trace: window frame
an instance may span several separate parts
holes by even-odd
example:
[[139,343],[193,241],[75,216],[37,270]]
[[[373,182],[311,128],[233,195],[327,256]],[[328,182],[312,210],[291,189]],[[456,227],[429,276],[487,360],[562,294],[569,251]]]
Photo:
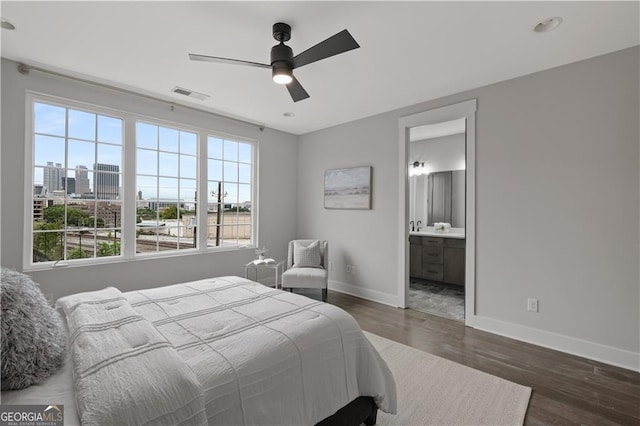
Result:
[[[224,161],[231,162],[238,164],[248,164],[239,159],[235,160],[225,160],[224,148],[222,158],[218,158],[210,157],[208,150],[209,145],[208,141],[209,137],[220,139],[224,142],[229,141],[239,143],[252,144],[251,171],[251,200],[252,204],[251,211],[251,240],[250,245],[253,249],[258,247],[257,238],[257,198],[258,194],[257,187],[257,180],[258,166],[256,161],[258,152],[258,144],[252,142],[248,139],[242,139],[232,135],[219,132],[207,132],[204,144],[207,150],[204,155],[203,162],[208,165],[209,160],[217,160],[222,162],[223,166],[222,172],[223,172],[221,181],[223,190],[226,183],[233,183],[225,180],[224,171]],[[203,192],[203,195],[207,201],[204,205],[207,210],[209,203],[208,193],[209,177],[207,168],[203,175],[203,181],[206,187]],[[235,184],[238,186],[245,183],[238,178]],[[204,243],[208,245],[208,232],[204,235],[205,239]],[[239,233],[240,225],[235,224],[236,232]],[[219,249],[226,246],[222,245],[214,248]],[[224,219],[225,213],[223,208],[222,216]],[[226,227],[218,224],[221,228]],[[238,217],[238,211],[235,216]],[[205,220],[206,227],[208,225]],[[224,199],[222,204],[224,205]]]
[[[33,91],[26,91],[25,104],[25,157],[23,214],[25,222],[23,226],[23,271],[48,270],[63,267],[78,267],[99,264],[119,263],[177,256],[184,256],[220,252],[254,249],[259,246],[258,235],[258,176],[259,140],[189,124],[174,122],[140,113],[131,112]],[[122,217],[121,222],[121,251],[119,256],[98,257],[42,262],[33,262],[33,234],[34,230],[33,215],[34,156],[35,140],[34,123],[35,119],[34,106],[37,102],[109,116],[121,119],[123,123],[121,186]],[[252,145],[251,172],[251,241],[245,245],[208,247],[207,242],[207,202],[197,202],[196,210],[198,231],[196,248],[191,248],[142,253],[136,253],[136,221],[137,213],[136,126],[138,122],[167,127],[197,134],[196,171],[197,200],[208,200],[207,147],[207,138],[211,136]]]

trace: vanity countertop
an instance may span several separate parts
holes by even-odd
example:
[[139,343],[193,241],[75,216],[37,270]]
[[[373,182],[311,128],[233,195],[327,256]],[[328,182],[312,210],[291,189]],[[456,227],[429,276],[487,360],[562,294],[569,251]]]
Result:
[[435,231],[434,227],[427,227],[419,232],[410,232],[410,236],[424,236],[445,238],[464,239],[466,238],[464,228],[450,228],[449,232]]

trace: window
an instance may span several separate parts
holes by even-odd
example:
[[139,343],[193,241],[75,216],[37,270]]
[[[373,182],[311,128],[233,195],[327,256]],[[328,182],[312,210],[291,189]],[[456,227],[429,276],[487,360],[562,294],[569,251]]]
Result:
[[136,159],[137,205],[136,253],[173,250],[197,247],[197,219],[196,210],[197,188],[197,151],[198,135],[195,133],[138,121],[136,128]]
[[120,184],[122,180],[122,157],[123,121],[119,118],[42,102],[33,102],[33,183],[31,192],[33,223],[32,246],[32,263],[88,258],[120,256],[121,252],[122,201],[120,195]]
[[252,198],[253,144],[234,141],[208,135],[207,141],[208,149],[207,161],[208,169],[208,216],[207,225],[208,229],[207,242],[208,246],[240,246],[252,243]]
[[135,114],[110,110],[41,95],[29,95],[31,132],[31,152],[27,151],[27,162],[32,172],[27,188],[33,219],[24,231],[32,243],[25,246],[25,268],[84,262],[105,262],[111,259],[133,259],[137,256],[169,255],[182,252],[255,247],[256,212],[255,199],[255,142],[227,136],[215,135],[209,130],[145,119]]

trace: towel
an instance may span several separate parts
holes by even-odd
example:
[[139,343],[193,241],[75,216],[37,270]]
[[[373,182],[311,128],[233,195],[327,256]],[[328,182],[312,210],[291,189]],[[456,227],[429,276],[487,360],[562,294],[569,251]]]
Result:
[[451,224],[449,223],[441,222],[437,222],[433,224],[436,231],[447,231],[451,229]]

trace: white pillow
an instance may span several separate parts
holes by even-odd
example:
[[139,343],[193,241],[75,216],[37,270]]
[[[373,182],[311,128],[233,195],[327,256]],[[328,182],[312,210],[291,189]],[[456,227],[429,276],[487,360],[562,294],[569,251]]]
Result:
[[320,242],[316,240],[305,244],[298,241],[294,241],[293,264],[292,268],[303,268],[305,267],[322,268],[321,261]]

